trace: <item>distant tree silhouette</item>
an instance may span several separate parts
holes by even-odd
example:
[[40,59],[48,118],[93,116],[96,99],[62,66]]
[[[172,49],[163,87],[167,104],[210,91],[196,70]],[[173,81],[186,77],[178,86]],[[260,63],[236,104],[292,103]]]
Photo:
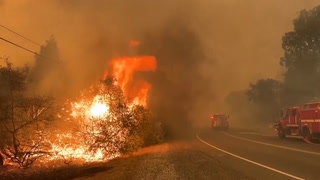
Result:
[[320,96],[320,23],[320,5],[310,10],[302,10],[299,15],[293,22],[294,30],[285,34],[282,40],[282,47],[284,51],[284,55],[281,59],[280,64],[287,69],[284,75],[284,82],[283,97],[286,105],[292,104],[303,103],[307,101],[310,101]]
[[41,46],[39,54],[35,56],[35,64],[31,71],[30,76],[31,76],[31,80],[35,82],[38,82],[44,79],[48,73],[49,73],[58,67],[60,63],[60,60],[58,47],[54,37],[51,37],[50,39],[46,41],[46,45],[42,46]]
[[51,93],[56,96],[61,94],[65,94],[66,90],[65,88],[67,84],[68,77],[63,63],[60,58],[58,46],[56,41],[53,36],[48,40],[47,40],[45,45],[41,46],[39,54],[35,56],[35,64],[31,69],[30,76],[30,80],[34,88],[42,92],[47,93]]
[[250,101],[252,101],[260,110],[260,115],[262,120],[266,122],[270,122],[274,121],[278,114],[279,109],[281,106],[280,97],[282,88],[282,84],[278,81],[271,79],[261,79],[254,84],[250,84],[250,87],[248,91],[247,90],[247,95]]

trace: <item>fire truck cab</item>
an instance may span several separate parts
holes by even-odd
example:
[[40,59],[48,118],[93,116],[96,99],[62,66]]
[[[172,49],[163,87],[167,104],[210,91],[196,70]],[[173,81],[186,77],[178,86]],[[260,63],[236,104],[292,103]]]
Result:
[[211,128],[214,129],[228,130],[229,126],[229,122],[228,119],[230,118],[229,115],[225,114],[213,114],[213,116],[212,114],[210,118],[211,120]]
[[309,141],[313,139],[319,139],[320,137],[320,102],[317,102],[313,103],[307,103],[300,107],[300,106],[291,107],[287,109],[285,113],[281,113],[283,115],[281,119],[278,123],[276,129],[278,133],[279,138],[284,138],[288,135],[295,136],[301,136],[305,139]]

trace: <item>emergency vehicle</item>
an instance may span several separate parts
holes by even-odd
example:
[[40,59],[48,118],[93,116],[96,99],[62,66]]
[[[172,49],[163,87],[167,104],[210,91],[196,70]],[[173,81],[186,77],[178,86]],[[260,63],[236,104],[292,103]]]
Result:
[[227,130],[229,127],[229,123],[228,118],[229,120],[229,115],[225,114],[213,114],[213,116],[212,114],[210,118],[211,120],[211,128],[214,129],[218,129]]
[[320,135],[320,102],[315,102],[313,103],[307,103],[300,107],[300,106],[291,107],[287,109],[285,113],[282,112],[282,117],[280,121],[278,123],[276,129],[280,138],[284,138],[288,135],[293,136],[301,136],[305,139],[309,141],[313,139],[319,139]]

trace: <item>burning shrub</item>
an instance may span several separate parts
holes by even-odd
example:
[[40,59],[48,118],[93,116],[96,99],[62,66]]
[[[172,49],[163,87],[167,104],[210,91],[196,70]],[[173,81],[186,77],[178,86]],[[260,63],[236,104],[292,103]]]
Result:
[[56,141],[52,144],[53,150],[54,158],[73,159],[81,159],[87,162],[94,161],[102,161],[110,159],[125,153],[131,152],[142,146],[145,142],[146,138],[151,131],[150,113],[147,109],[140,105],[128,101],[124,95],[122,90],[113,77],[109,76],[104,80],[83,92],[80,97],[68,102],[64,109],[64,114],[59,114],[60,118],[68,123],[66,126],[73,127],[56,134]]
[[[135,77],[135,72],[146,71],[154,71],[156,67],[156,59],[152,56],[139,56],[135,57],[119,57],[110,61],[111,69],[105,73],[104,80],[92,86],[83,92],[79,97],[67,100],[67,102],[63,104],[58,113],[55,111],[57,106],[50,97],[40,97],[30,96],[26,87],[32,85],[25,80],[32,77],[34,83],[36,82],[35,73],[31,77],[28,68],[12,68],[12,64],[6,61],[6,67],[0,67],[0,138],[4,140],[0,142],[1,153],[4,157],[6,163],[14,163],[24,167],[30,167],[37,159],[40,165],[50,166],[52,163],[55,167],[57,162],[63,162],[68,164],[74,161],[81,162],[104,161],[118,156],[122,154],[131,152],[144,145],[157,142],[162,136],[160,125],[152,121],[150,113],[146,107],[148,99],[148,93],[151,87],[149,83],[139,76]],[[116,77],[110,76],[112,73]]]

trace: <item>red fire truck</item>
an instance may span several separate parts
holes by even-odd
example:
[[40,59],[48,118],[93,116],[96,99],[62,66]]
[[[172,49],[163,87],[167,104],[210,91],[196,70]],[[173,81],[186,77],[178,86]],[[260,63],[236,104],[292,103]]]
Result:
[[291,107],[287,109],[285,113],[280,113],[282,114],[282,118],[277,124],[277,125],[276,129],[280,138],[285,138],[287,134],[288,135],[295,136],[303,136],[303,138],[309,141],[313,139],[319,139],[320,135],[320,102],[317,102],[313,103],[307,103],[300,107],[300,106]]
[[212,114],[210,118],[211,120],[211,127],[212,129],[216,129],[227,130],[229,127],[229,123],[228,118],[229,120],[229,115],[225,114],[213,114],[213,116]]

